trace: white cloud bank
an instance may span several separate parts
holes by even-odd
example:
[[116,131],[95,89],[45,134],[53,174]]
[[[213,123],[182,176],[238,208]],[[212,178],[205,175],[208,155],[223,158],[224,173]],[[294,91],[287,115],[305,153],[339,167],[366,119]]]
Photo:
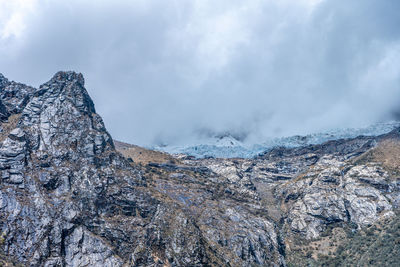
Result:
[[400,108],[400,27],[400,1],[364,0],[329,0],[275,1],[201,0],[185,1],[181,0],[91,1],[0,0],[0,70],[6,77],[37,86],[47,80],[58,70],[75,70],[85,74],[87,87],[114,138],[144,145],[160,141],[180,143],[189,142],[202,134],[228,132],[245,135],[249,141],[258,142],[268,136],[299,134],[337,127],[359,126],[390,118]]

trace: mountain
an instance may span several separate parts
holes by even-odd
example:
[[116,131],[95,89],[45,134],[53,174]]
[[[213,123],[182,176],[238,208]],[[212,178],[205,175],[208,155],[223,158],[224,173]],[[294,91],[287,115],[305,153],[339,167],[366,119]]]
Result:
[[156,146],[149,148],[155,150],[173,154],[184,154],[200,158],[214,157],[217,158],[253,158],[259,154],[277,147],[286,147],[291,148],[319,144],[332,140],[354,138],[360,136],[378,136],[389,132],[400,127],[400,121],[390,121],[373,124],[367,127],[359,128],[353,128],[335,129],[324,132],[309,134],[305,136],[293,136],[270,138],[265,139],[262,143],[255,143],[257,144],[248,143],[243,140],[239,140],[230,134],[218,135],[212,135],[198,143],[182,145],[178,146],[165,144],[161,146]]
[[85,89],[83,75],[73,72],[57,72],[50,81],[36,88],[10,81],[0,74],[0,111],[1,115],[0,148],[0,264],[34,266],[320,266],[356,265],[361,266],[393,266],[400,261],[399,249],[400,161],[400,133],[398,127],[388,134],[333,140],[319,144],[291,147],[276,147],[263,151],[253,158],[197,158],[185,155],[175,156],[112,140]]

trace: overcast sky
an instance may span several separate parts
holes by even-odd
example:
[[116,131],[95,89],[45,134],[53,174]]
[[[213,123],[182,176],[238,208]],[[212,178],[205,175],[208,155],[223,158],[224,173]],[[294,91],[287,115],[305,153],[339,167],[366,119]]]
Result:
[[400,106],[400,1],[396,0],[221,0],[168,0],[51,1],[33,0],[0,0],[0,72],[10,79],[37,86],[47,81],[59,70],[73,70],[84,73],[87,88],[95,103],[97,112],[102,115],[108,129],[115,139],[142,145],[150,145],[157,142],[180,143],[190,142],[204,134],[229,132],[246,136],[249,142],[260,142],[267,137],[300,134],[338,127],[356,127],[391,118]]

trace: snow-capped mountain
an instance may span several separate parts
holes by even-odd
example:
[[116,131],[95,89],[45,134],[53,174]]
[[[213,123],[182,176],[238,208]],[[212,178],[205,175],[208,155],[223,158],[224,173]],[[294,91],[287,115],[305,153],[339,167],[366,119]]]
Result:
[[251,158],[258,155],[260,153],[271,149],[275,147],[297,147],[315,144],[320,144],[327,141],[340,139],[351,138],[363,135],[364,136],[376,136],[387,133],[400,126],[400,121],[390,121],[388,122],[378,123],[362,128],[354,128],[334,129],[329,131],[311,134],[303,136],[298,135],[285,137],[271,138],[266,140],[260,144],[248,144],[238,140],[231,135],[228,134],[211,137],[201,143],[191,144],[180,146],[167,145],[151,147],[151,149],[166,152],[172,154],[184,154],[200,158],[210,157],[223,158],[234,158],[238,157],[243,158]]

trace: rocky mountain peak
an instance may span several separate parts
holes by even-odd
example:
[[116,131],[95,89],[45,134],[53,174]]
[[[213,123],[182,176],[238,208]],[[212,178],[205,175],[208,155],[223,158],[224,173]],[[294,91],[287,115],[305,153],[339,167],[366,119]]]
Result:
[[[85,87],[82,74],[71,72],[58,72],[38,89],[14,82],[6,82],[0,93],[0,266],[3,255],[27,266],[258,266],[319,266],[316,260],[320,252],[327,257],[331,251],[339,251],[338,246],[353,243],[355,233],[371,225],[398,217],[400,202],[399,162],[400,142],[396,131],[385,136],[344,139],[297,148],[278,148],[251,159],[238,158],[234,159],[222,158],[196,159],[171,155],[159,157],[160,163],[151,162],[153,153],[148,153],[149,159],[139,164],[132,152],[127,159],[115,150],[114,144]],[[390,253],[400,250],[394,244]],[[326,234],[332,235],[335,239],[325,239]],[[370,261],[369,256],[361,255],[362,259]],[[148,152],[141,150],[138,155]]]
[[9,83],[8,79],[4,77],[2,73],[0,73],[0,89],[4,88],[6,85],[7,84]]
[[58,82],[63,82],[74,81],[78,82],[81,86],[84,86],[84,78],[82,74],[83,73],[77,73],[73,71],[59,71],[52,77],[50,81],[53,82],[57,81]]
[[84,86],[84,79],[82,74],[70,71],[66,72],[59,72],[54,75],[52,79],[42,85],[30,97],[29,101],[21,113],[20,127],[28,130],[30,138],[31,149],[53,154],[59,158],[67,156],[81,160],[85,160],[93,161],[95,156],[114,149],[113,141],[106,129],[102,119],[96,112],[93,102]]
[[64,103],[65,99],[66,100],[74,104],[75,107],[84,112],[88,114],[96,113],[95,109],[94,104],[87,91],[84,86],[84,78],[82,74],[71,71],[59,71],[47,82],[39,87],[39,91],[36,92],[36,95],[39,96],[44,95],[41,99],[55,98],[60,97]]
[[0,81],[0,101],[5,107],[7,114],[6,119],[9,115],[20,113],[26,105],[33,94],[36,90],[35,88],[19,83],[13,81],[11,82],[1,74]]

